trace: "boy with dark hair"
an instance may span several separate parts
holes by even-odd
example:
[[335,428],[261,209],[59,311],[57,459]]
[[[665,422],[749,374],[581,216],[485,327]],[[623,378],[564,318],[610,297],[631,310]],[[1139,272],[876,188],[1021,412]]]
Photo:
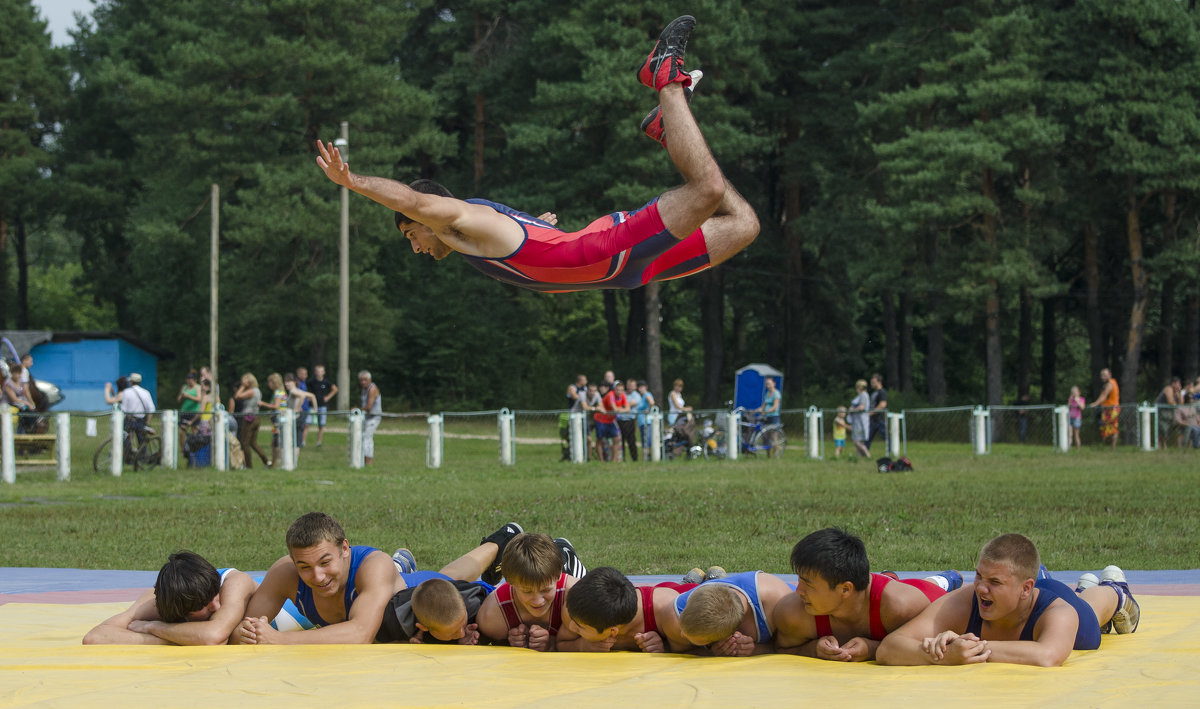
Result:
[[678,617],[672,607],[681,590],[690,590],[695,585],[666,583],[655,586],[636,587],[624,574],[612,567],[599,567],[592,570],[572,587],[566,603],[570,618],[570,629],[580,637],[574,641],[560,641],[556,649],[581,651],[638,650],[646,652],[684,652],[693,646],[680,634]]
[[[217,569],[201,556],[189,551],[180,551],[170,555],[157,577],[155,587],[147,590],[126,610],[106,620],[87,633],[83,639],[83,644],[152,644],[207,645],[224,644],[243,617],[249,599],[257,587],[256,581],[247,574],[235,569]],[[290,601],[272,623],[287,628],[294,626],[293,616],[299,614]]]
[[777,576],[759,571],[734,574],[707,581],[693,590],[680,594],[674,602],[681,634],[692,645],[708,648],[714,655],[741,656],[770,652],[775,632],[774,611],[780,600],[788,596],[793,589]]
[[890,665],[955,664],[1001,662],[1042,666],[1060,666],[1074,650],[1098,649],[1102,633],[1110,628],[1120,634],[1136,632],[1140,617],[1140,607],[1131,594],[1122,571],[1114,566],[1106,568],[1101,583],[1077,591],[1040,573],[1040,557],[1033,542],[1020,534],[1006,534],[989,541],[980,552],[974,584],[943,596],[902,627],[887,636],[878,648],[877,662]]
[[[900,627],[945,593],[941,585],[930,579],[895,580],[887,575],[871,573],[863,542],[856,536],[833,527],[811,533],[794,546],[790,564],[799,577],[796,592],[781,601],[775,610],[777,652],[838,661],[864,661],[873,659],[879,643],[887,633]],[[940,582],[949,586],[963,581],[957,572],[943,572]]]
[[557,641],[574,640],[579,636],[569,628],[570,618],[564,603],[568,591],[586,571],[569,542],[563,538],[552,539],[547,535],[539,533],[522,533],[513,538],[506,546],[501,557],[501,565],[505,582],[489,595],[480,608],[477,618],[479,633],[492,640],[515,647],[526,647],[539,651],[554,650]]

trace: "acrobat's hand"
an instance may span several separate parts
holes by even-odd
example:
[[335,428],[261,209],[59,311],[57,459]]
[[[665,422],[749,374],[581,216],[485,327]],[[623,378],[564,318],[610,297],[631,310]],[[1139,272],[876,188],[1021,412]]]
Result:
[[423,640],[425,632],[426,631],[418,629],[415,635],[414,635],[409,638],[409,644],[423,644]]
[[529,647],[529,634],[527,626],[520,624],[515,628],[509,629],[507,638],[509,646],[514,647]]
[[551,649],[551,637],[548,629],[542,626],[534,625],[529,628],[528,639],[528,647],[533,650],[543,652]]
[[665,652],[665,646],[662,637],[656,632],[647,632],[635,634],[634,638],[642,652]]
[[152,629],[157,624],[161,623],[161,621],[145,620],[134,620],[129,623],[127,627],[130,631],[147,635],[153,635]]
[[267,617],[246,617],[234,632],[239,636],[239,642],[246,644],[277,644],[279,632],[271,627]]
[[317,144],[320,155],[316,160],[318,165],[329,179],[335,183],[347,187],[351,187],[351,174],[347,162],[343,160],[339,149],[332,143],[324,143],[318,139]]
[[733,635],[712,645],[711,648],[713,655],[734,657],[737,656],[749,656],[753,654],[755,644],[753,640],[739,631],[735,631]]
[[815,647],[817,658],[825,660],[849,662],[852,659],[849,652],[840,645],[835,637],[830,635],[820,637]]
[[537,217],[539,220],[547,223],[551,225],[557,225],[557,215],[551,212],[547,212],[542,214]]
[[866,638],[860,637],[854,637],[842,646],[842,650],[847,654],[847,661],[856,662],[866,661],[870,659],[872,650],[871,644]]
[[465,626],[463,637],[457,641],[458,644],[467,645],[477,645],[479,641],[480,635],[478,628],[478,624],[472,623]]

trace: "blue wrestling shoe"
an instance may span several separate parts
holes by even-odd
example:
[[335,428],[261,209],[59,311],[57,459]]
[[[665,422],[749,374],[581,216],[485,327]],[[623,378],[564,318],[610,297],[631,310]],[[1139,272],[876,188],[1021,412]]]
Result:
[[663,30],[651,53],[637,74],[639,81],[644,85],[659,91],[670,83],[682,83],[686,88],[692,80],[683,69],[685,49],[691,32],[695,25],[696,19],[689,15],[684,15],[670,22]]
[[563,560],[562,570],[566,573],[577,578],[583,577],[587,572],[586,568],[577,555],[573,546],[567,539],[559,537],[553,540],[555,544],[559,547]]
[[493,586],[498,585],[503,577],[501,570],[501,558],[506,544],[514,537],[523,532],[523,528],[517,522],[510,522],[481,540],[481,544],[490,542],[496,544],[498,548],[496,555],[492,563],[481,575],[481,580]]
[[392,558],[395,565],[400,573],[412,573],[416,571],[417,567],[414,556],[411,551],[406,548],[399,548],[393,553]]
[[[655,106],[645,117],[642,121],[640,127],[644,134],[660,143],[665,149],[665,129],[661,114],[661,106]],[[702,71],[698,69],[688,73],[692,78],[691,85],[684,90],[686,100],[690,103],[693,91],[704,75]]]

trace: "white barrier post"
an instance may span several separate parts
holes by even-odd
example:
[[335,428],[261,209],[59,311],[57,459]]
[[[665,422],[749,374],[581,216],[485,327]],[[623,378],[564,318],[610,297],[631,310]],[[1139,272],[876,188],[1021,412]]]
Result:
[[905,451],[905,447],[901,432],[905,416],[903,412],[895,413],[887,412],[888,438],[888,455],[893,458],[904,455]]
[[1155,434],[1156,428],[1154,419],[1157,414],[1157,407],[1143,401],[1138,408],[1140,423],[1141,445],[1141,450],[1146,451],[1154,451],[1157,447],[1157,435]]
[[990,412],[981,406],[977,406],[974,411],[974,451],[976,455],[985,455],[989,453],[989,448],[988,421]]
[[55,414],[56,439],[57,450],[56,455],[57,461],[57,481],[70,481],[70,454],[71,450],[70,419],[70,413],[63,412]]
[[227,412],[219,403],[213,413],[212,424],[211,459],[213,467],[219,471],[226,471],[229,467],[228,446],[227,442],[229,417]]
[[350,411],[348,418],[348,434],[347,439],[349,467],[357,469],[363,468],[365,464],[362,447],[365,415],[361,410],[356,408]]
[[741,413],[739,409],[735,409],[728,413],[726,419],[726,429],[727,433],[726,444],[727,460],[738,460],[741,452]]
[[432,468],[440,468],[442,464],[443,450],[443,421],[442,416],[438,414],[433,414],[426,419],[429,426],[429,434],[427,446],[427,467]]
[[279,410],[277,424],[279,432],[280,452],[280,469],[287,471],[294,471],[297,465],[295,425],[295,412],[291,409],[286,407]]
[[1056,449],[1060,452],[1069,452],[1070,448],[1070,437],[1069,410],[1067,406],[1055,406],[1054,413],[1056,439]]
[[806,414],[807,445],[808,457],[812,459],[820,459],[822,456],[821,452],[822,442],[823,414],[820,409],[814,406],[810,406]]
[[3,482],[11,484],[15,483],[15,450],[12,417],[9,412],[9,407],[5,404],[0,411],[0,467]]
[[111,474],[118,477],[122,474],[124,443],[124,414],[117,405],[113,405],[110,429]]
[[161,442],[161,465],[169,469],[178,469],[178,412],[174,410],[163,410],[161,414],[162,423]]
[[663,453],[662,411],[656,406],[652,406],[647,413],[647,424],[649,432],[649,460],[656,462],[662,461]]
[[514,416],[508,408],[502,408],[498,415],[499,453],[501,465],[515,465],[515,455]]
[[569,417],[569,435],[570,457],[571,462],[578,463],[586,463],[587,449],[585,416],[584,412],[570,412]]

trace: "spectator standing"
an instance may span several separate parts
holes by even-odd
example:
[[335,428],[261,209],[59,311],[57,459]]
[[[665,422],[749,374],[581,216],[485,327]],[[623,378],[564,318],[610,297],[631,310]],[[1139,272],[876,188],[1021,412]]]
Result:
[[1095,407],[1101,407],[1101,419],[1100,428],[1101,438],[1106,441],[1115,449],[1119,435],[1119,425],[1120,403],[1119,387],[1108,368],[1103,368],[1100,373],[1102,388],[1101,392],[1097,399],[1088,406]]
[[648,389],[648,384],[644,379],[637,384],[637,390],[641,398],[640,402],[637,408],[637,423],[641,433],[642,446],[643,450],[648,450],[648,433],[647,414],[651,408],[657,404],[652,393]]
[[372,376],[369,371],[363,370],[358,373],[358,379],[361,389],[361,406],[365,414],[362,448],[365,465],[372,465],[374,458],[374,435],[382,420],[382,400],[378,386],[372,380]]
[[596,436],[596,425],[594,413],[603,410],[602,398],[595,383],[588,383],[581,408],[585,413],[585,419],[588,431],[590,457],[596,459],[600,457]]
[[765,424],[779,424],[781,420],[780,416],[781,412],[781,395],[776,386],[775,379],[768,377],[764,380],[765,390],[762,405],[755,411],[761,414]]
[[270,467],[268,460],[258,443],[258,432],[261,426],[259,412],[262,396],[256,377],[251,373],[245,373],[242,377],[234,396],[240,405],[240,414],[237,438],[244,453],[246,469],[252,469],[252,458],[250,451],[256,452],[265,466]]
[[1082,395],[1078,386],[1072,386],[1068,400],[1068,407],[1069,427],[1071,434],[1071,439],[1075,444],[1077,450],[1081,450],[1081,433],[1083,409],[1086,407],[1086,401]]
[[314,366],[313,378],[308,381],[308,390],[315,395],[317,403],[316,409],[318,430],[317,447],[321,447],[323,443],[323,435],[327,420],[327,414],[328,402],[338,393],[338,388],[326,378],[326,371],[324,365],[319,364]]
[[[1178,376],[1174,376],[1168,384],[1160,391],[1155,400],[1158,422],[1159,448],[1167,446],[1170,433],[1173,428],[1177,428],[1176,419],[1176,409],[1183,401],[1183,394],[1181,380]],[[1182,432],[1178,443],[1182,446]]]
[[692,407],[686,405],[683,395],[684,381],[680,378],[676,378],[673,383],[672,390],[668,395],[669,410],[668,413],[668,424],[673,426],[680,415],[692,412]]
[[[297,435],[297,446],[301,448],[305,447],[310,413],[315,410],[315,395],[312,399],[301,397],[302,408],[298,410],[296,421]],[[308,384],[308,371],[306,367],[300,365],[297,369],[293,378],[295,388],[304,393],[309,393]],[[285,388],[287,388],[287,379],[285,375]]]
[[851,429],[851,425],[846,421],[847,411],[846,406],[838,406],[836,412],[836,416],[833,422],[832,428],[835,447],[835,457],[839,459],[846,443],[847,433]]
[[185,382],[177,396],[180,414],[179,424],[181,428],[189,428],[196,423],[202,400],[201,388],[197,381],[197,373],[190,370],[185,376]]
[[281,446],[281,439],[279,423],[279,411],[286,408],[287,396],[283,383],[283,378],[277,373],[271,373],[268,377],[268,389],[271,393],[270,401],[260,401],[260,406],[271,410],[272,436],[272,453],[270,467],[275,467],[278,463]]
[[301,421],[308,416],[307,411],[315,406],[315,395],[300,387],[303,383],[298,376],[299,372],[305,369],[301,367],[296,374],[289,373],[284,376],[284,388],[287,393],[287,407],[295,413],[295,426],[297,430],[297,447],[303,447],[300,441]]
[[630,460],[638,461],[638,420],[639,416],[637,412],[641,404],[642,397],[638,390],[636,379],[629,378],[623,390],[627,401],[627,411],[618,414],[618,426],[621,432],[623,444],[628,450]]
[[869,429],[866,445],[868,451],[876,435],[886,442],[887,392],[883,385],[882,374],[875,373],[871,376],[870,383],[871,390],[869,400],[870,404]]
[[599,408],[593,415],[600,447],[601,458],[606,461],[615,461],[620,457],[621,448],[619,440],[620,434],[616,422],[615,410],[612,406],[614,388],[608,381],[602,381],[599,386],[599,394],[601,398],[601,404]]
[[859,379],[855,384],[856,394],[849,407],[851,427],[851,433],[858,455],[866,458],[870,453],[867,443],[869,439],[869,419],[870,397],[867,393],[867,381]]

